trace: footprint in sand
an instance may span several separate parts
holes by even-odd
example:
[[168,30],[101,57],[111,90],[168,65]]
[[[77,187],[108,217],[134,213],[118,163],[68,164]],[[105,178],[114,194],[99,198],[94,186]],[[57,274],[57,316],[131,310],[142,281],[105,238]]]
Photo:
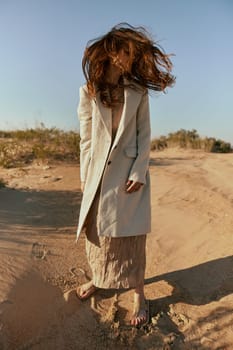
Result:
[[46,258],[46,254],[47,255],[49,251],[48,252],[45,248],[47,247],[45,245],[37,242],[34,242],[32,246],[31,255],[33,258],[42,260]]

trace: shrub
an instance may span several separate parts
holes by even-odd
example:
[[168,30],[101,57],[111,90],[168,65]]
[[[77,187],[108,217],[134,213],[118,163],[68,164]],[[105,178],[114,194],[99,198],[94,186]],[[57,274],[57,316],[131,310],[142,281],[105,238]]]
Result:
[[55,161],[59,160],[62,161],[66,160],[71,161],[79,161],[79,144],[80,138],[78,132],[70,131],[66,132],[56,128],[47,129],[42,124],[40,127],[33,129],[9,131],[9,132],[0,131],[0,165],[6,168],[8,168],[30,163],[36,159],[44,161],[45,160]]
[[153,139],[151,142],[151,150],[162,150],[168,147],[167,141],[165,136],[163,136],[158,139]]
[[206,150],[204,151],[211,152],[228,153],[233,151],[230,143],[225,142],[221,140],[210,137],[201,138],[198,134],[196,130],[194,129],[190,131],[188,130],[181,129],[177,131],[169,134],[166,136],[162,136],[158,138],[153,139],[151,143],[151,150],[159,150],[163,149],[167,147],[172,147],[177,146],[182,148],[201,149]]

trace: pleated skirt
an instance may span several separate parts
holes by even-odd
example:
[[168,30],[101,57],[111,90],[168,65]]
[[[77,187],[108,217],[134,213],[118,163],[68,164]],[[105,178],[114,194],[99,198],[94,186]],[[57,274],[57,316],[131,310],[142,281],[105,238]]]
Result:
[[98,208],[100,192],[100,186],[89,211],[85,224],[86,244],[86,251],[87,257],[92,273],[93,284],[97,287],[107,289],[121,289],[134,288],[144,282],[146,262],[146,234],[126,237],[110,237],[98,236],[96,223],[98,212]]

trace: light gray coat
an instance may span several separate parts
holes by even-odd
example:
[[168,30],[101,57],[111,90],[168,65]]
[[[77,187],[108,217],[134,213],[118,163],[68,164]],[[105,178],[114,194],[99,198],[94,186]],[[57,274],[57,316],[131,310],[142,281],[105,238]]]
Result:
[[[141,89],[135,90],[129,87],[124,87],[124,107],[115,139],[112,144],[112,120],[111,109],[106,107],[102,104],[98,92],[95,100],[88,95],[86,84],[80,88],[80,97],[78,109],[78,114],[80,122],[80,173],[81,181],[86,182],[80,210],[77,234],[78,239],[101,180],[101,188],[97,221],[97,231],[99,236],[121,237],[144,234],[150,232],[151,226],[150,187],[149,166],[150,140],[151,134],[149,109],[148,92]],[[127,179],[140,182],[144,184],[138,191],[129,194],[124,191]]]

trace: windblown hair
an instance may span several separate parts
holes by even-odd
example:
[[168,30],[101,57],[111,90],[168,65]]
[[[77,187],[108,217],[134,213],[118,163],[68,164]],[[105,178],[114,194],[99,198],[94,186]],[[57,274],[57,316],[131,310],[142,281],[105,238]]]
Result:
[[175,80],[174,76],[170,73],[172,69],[172,64],[169,58],[171,56],[166,54],[160,46],[152,40],[146,30],[142,27],[133,27],[126,23],[120,23],[114,27],[105,35],[99,38],[89,41],[85,50],[82,62],[83,72],[87,82],[88,91],[91,96],[95,96],[96,92],[100,91],[102,98],[102,102],[109,107],[112,107],[111,102],[105,100],[107,84],[106,77],[107,69],[110,63],[110,58],[118,53],[122,48],[129,56],[129,68],[123,72],[119,83],[122,85],[125,77],[132,87],[138,86],[156,91],[163,91],[174,84]]

